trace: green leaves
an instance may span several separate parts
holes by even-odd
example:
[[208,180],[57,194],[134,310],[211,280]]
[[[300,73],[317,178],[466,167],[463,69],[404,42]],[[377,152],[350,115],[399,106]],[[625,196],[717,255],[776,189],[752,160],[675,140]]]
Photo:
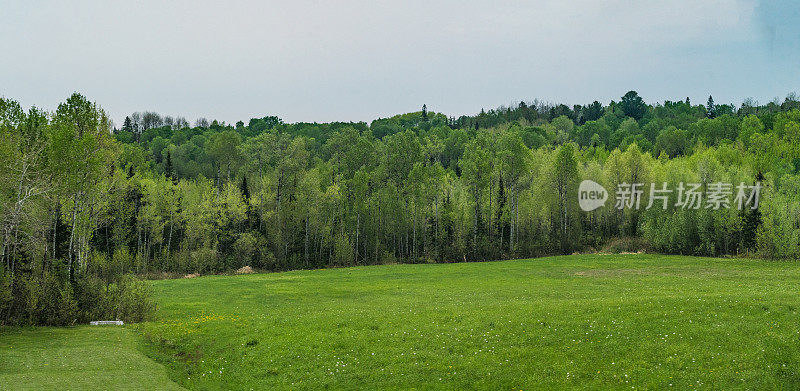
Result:
[[[242,264],[241,256],[276,269],[374,263],[387,260],[407,262],[486,259],[568,252],[602,245],[619,236],[645,237],[664,251],[715,253],[736,253],[740,244],[731,238],[737,235],[755,238],[758,218],[714,213],[701,215],[657,214],[607,208],[583,214],[577,207],[575,191],[582,178],[599,181],[611,192],[621,183],[660,181],[753,181],[761,173],[780,192],[800,170],[800,110],[751,104],[734,113],[730,106],[716,104],[714,118],[706,118],[707,108],[684,100],[649,106],[632,90],[619,103],[566,106],[531,102],[452,119],[435,112],[414,112],[366,123],[286,124],[276,117],[263,117],[231,126],[219,121],[197,120],[198,127],[150,112],[132,115],[112,137],[110,122],[100,107],[79,94],[72,94],[52,115],[35,108],[25,113],[17,102],[0,98],[0,190],[3,216],[10,216],[22,181],[24,188],[47,188],[14,225],[30,241],[12,250],[38,262],[53,262],[53,252],[66,255],[65,265],[91,263],[95,253],[128,252],[137,271],[188,271],[194,264],[211,271]],[[773,225],[758,242],[767,244],[783,230],[791,233],[790,220],[771,204],[764,218]],[[20,161],[36,168],[20,180]],[[763,254],[788,254],[771,249]]]
[[647,106],[639,95],[636,91],[629,91],[622,97],[619,105],[625,115],[634,119],[638,121],[638,120],[642,119],[647,112]]

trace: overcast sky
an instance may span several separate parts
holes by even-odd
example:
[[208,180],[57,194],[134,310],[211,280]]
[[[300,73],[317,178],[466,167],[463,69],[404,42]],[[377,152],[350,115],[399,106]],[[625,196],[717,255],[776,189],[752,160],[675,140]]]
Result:
[[424,102],[432,110],[456,116],[533,99],[574,104],[615,99],[634,88],[649,102],[689,98],[704,103],[710,93],[718,103],[738,103],[750,96],[763,103],[800,89],[800,6],[790,1],[721,0],[639,1],[406,1],[234,1],[18,1],[0,0],[0,95],[51,110],[75,90],[102,105],[118,125],[132,111],[152,110],[167,115],[184,115],[190,122],[199,116],[230,122],[274,114],[288,121],[365,121],[419,109]]

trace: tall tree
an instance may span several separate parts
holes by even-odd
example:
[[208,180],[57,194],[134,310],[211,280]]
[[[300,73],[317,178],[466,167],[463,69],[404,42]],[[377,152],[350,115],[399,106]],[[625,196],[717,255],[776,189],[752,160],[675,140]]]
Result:
[[643,100],[636,91],[628,91],[621,99],[619,105],[625,115],[638,121],[638,120],[642,119],[647,112],[647,106]]
[[707,101],[706,108],[706,117],[714,119],[717,115],[717,109],[714,103],[713,97],[709,96]]
[[563,144],[557,151],[550,169],[550,184],[555,192],[555,201],[552,207],[553,223],[561,252],[567,254],[578,244],[575,239],[578,231],[577,206],[577,192],[579,179],[574,144]]

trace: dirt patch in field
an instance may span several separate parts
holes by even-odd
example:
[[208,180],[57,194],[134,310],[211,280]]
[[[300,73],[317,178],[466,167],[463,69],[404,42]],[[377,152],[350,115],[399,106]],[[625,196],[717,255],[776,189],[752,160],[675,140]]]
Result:
[[184,276],[182,277],[184,278],[195,278],[200,276],[200,274],[196,273],[190,273],[192,274],[188,274]]
[[250,274],[254,273],[254,270],[249,266],[245,266],[235,271],[236,274]]

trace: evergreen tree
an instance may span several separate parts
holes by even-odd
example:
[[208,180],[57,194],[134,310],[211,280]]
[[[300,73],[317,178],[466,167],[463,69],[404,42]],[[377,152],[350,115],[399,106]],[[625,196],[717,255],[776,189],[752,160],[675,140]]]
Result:
[[242,196],[244,200],[249,201],[250,197],[250,193],[248,184],[247,180],[247,176],[243,176],[242,181],[240,185],[240,189]]
[[171,153],[168,149],[167,153],[164,166],[165,176],[168,178],[175,180],[175,178],[173,174],[173,165],[171,157]]
[[[759,208],[754,209],[748,208],[744,208],[742,211],[743,215],[742,238],[742,242],[741,244],[744,250],[751,251],[756,249],[757,232],[762,222],[762,217]],[[756,182],[764,182],[764,175],[759,171],[756,176]]]
[[647,106],[643,100],[636,91],[628,91],[622,98],[619,104],[624,114],[638,121],[646,114],[647,110]]
[[713,97],[709,96],[706,106],[706,117],[709,118],[715,118],[716,116],[717,109],[714,103]]
[[604,109],[602,105],[599,101],[595,101],[591,104],[583,107],[581,109],[579,122],[581,125],[589,121],[594,121],[600,119],[604,113]]
[[126,116],[122,127],[122,131],[133,132],[134,130],[133,123],[130,117],[131,116]]

